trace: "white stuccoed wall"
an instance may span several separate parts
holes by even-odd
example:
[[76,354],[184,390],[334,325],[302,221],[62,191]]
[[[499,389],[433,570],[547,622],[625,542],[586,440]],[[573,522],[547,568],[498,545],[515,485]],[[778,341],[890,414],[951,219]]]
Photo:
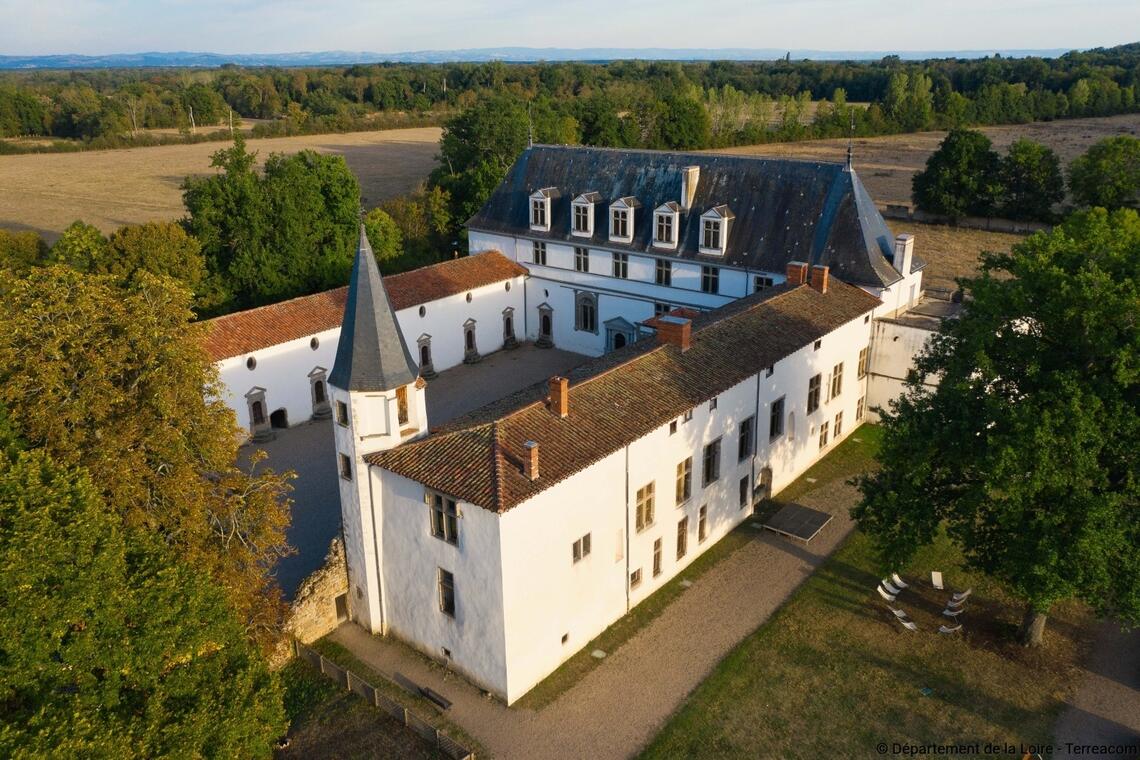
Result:
[[[921,351],[934,333],[930,330],[880,319],[874,321],[874,333],[871,356],[871,374],[868,395],[868,413],[872,421],[878,421],[879,417],[872,409],[878,406],[888,411],[890,401],[898,398],[904,392],[904,382],[908,373],[913,366],[914,359]],[[927,377],[924,382],[933,388],[937,383],[935,377]]]

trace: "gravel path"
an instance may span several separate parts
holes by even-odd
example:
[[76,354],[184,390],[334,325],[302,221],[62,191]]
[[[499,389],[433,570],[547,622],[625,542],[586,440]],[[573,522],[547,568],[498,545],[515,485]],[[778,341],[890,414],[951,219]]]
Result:
[[846,509],[857,499],[855,490],[838,480],[814,490],[798,503],[831,512],[836,518],[807,546],[758,530],[754,539],[699,577],[694,584],[639,633],[555,701],[538,712],[506,707],[456,676],[430,666],[404,648],[373,636],[353,624],[344,624],[331,636],[375,669],[390,674],[397,671],[436,690],[453,702],[447,716],[477,738],[495,758],[626,758],[640,751],[727,653],[767,619],[853,529]]

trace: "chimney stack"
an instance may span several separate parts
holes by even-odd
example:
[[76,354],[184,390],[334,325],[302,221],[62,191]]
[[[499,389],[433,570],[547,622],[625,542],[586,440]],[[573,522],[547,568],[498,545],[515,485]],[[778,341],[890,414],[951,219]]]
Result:
[[676,316],[665,315],[657,318],[657,337],[659,343],[677,346],[683,353],[691,348],[691,320]]
[[828,292],[829,276],[829,266],[814,265],[811,270],[811,277],[810,284],[812,288],[824,294]]
[[699,166],[687,166],[682,169],[682,179],[680,204],[682,210],[687,211],[691,209],[698,185],[700,170]]
[[913,235],[904,233],[897,236],[894,245],[894,257],[893,262],[894,266],[904,277],[909,276],[912,264],[913,257],[914,239]]
[[808,280],[808,264],[804,262],[792,261],[787,264],[786,272],[787,282],[794,286],[805,284]]
[[[568,391],[568,386],[569,382],[567,378],[559,376],[555,376],[549,379],[549,396],[550,410],[556,415],[561,418],[567,417],[569,412]],[[537,457],[537,453],[533,456]]]
[[539,478],[539,444],[534,441],[527,441],[523,444],[526,451],[526,456],[523,463],[523,475],[533,482]]

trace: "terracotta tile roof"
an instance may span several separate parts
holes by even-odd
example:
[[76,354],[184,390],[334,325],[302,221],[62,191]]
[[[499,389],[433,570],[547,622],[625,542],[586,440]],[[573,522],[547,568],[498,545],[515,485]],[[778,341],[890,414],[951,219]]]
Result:
[[[569,373],[569,416],[559,419],[546,408],[546,383],[538,384],[452,422],[423,439],[365,457],[368,462],[498,513],[510,509],[641,437],[689,409],[730,388],[835,329],[871,311],[880,301],[862,290],[833,279],[826,295],[807,286],[783,285],[704,314],[694,321],[691,348],[683,353],[676,347],[645,339],[580,366]],[[522,475],[523,444],[531,439],[539,444],[540,478],[533,482]]]
[[[342,321],[347,292],[346,286],[336,289],[207,320],[208,332],[205,345],[212,362],[238,356],[338,327]],[[495,250],[458,258],[383,278],[393,308],[398,311],[482,286],[526,275],[528,270]]]

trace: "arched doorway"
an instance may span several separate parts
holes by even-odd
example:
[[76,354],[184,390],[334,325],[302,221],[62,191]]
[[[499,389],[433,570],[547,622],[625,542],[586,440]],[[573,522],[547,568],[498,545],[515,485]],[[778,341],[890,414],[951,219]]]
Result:
[[312,412],[311,416],[312,420],[321,420],[331,417],[331,406],[328,391],[325,368],[317,366],[308,373],[310,384]]
[[605,322],[605,348],[607,352],[625,347],[635,341],[636,329],[632,324],[623,318],[617,317]]
[[266,389],[255,386],[248,391],[245,395],[249,417],[249,429],[252,440],[256,442],[262,442],[270,440],[274,437],[271,427],[271,420],[267,413]]
[[613,349],[619,349],[625,347],[627,343],[625,335],[621,334],[614,335],[613,344]]
[[279,408],[271,413],[270,418],[270,424],[272,428],[283,429],[288,428],[288,424],[287,411],[283,408]]
[[464,363],[476,363],[482,359],[478,351],[476,339],[476,321],[473,319],[469,319],[463,324],[464,334]]
[[313,385],[313,394],[314,402],[318,404],[323,404],[327,403],[327,399],[324,382],[318,379]]
[[264,402],[260,400],[255,400],[251,406],[252,424],[255,428],[258,427],[264,426],[266,421]]
[[553,310],[548,304],[544,303],[538,306],[539,324],[538,336],[535,345],[541,348],[548,348],[553,347]]
[[503,321],[503,347],[507,349],[512,349],[518,346],[518,342],[515,333],[513,315],[514,311],[513,307],[508,307],[502,311]]
[[421,378],[431,379],[437,376],[434,370],[431,345],[431,336],[425,333],[417,339]]

